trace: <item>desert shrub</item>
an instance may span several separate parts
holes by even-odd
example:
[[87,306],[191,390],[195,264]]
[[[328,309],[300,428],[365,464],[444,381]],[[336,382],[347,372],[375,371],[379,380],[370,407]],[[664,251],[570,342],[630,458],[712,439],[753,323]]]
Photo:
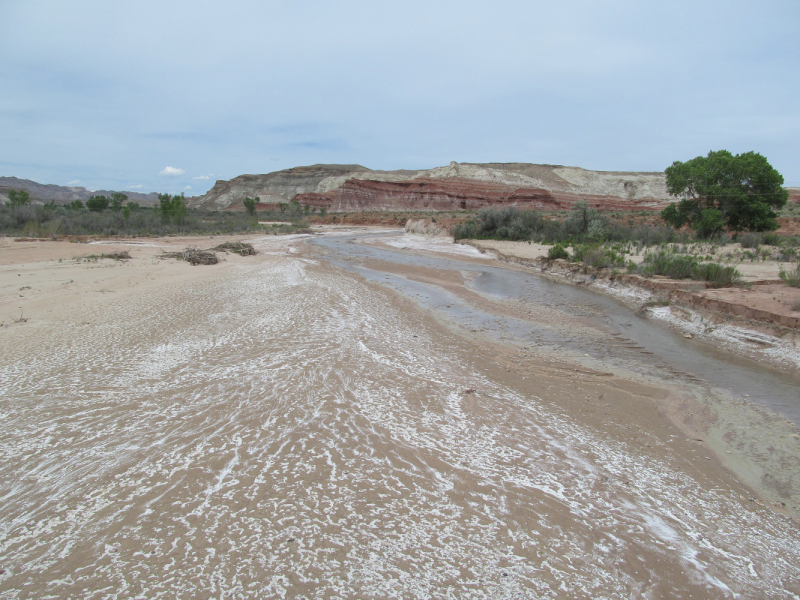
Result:
[[691,278],[692,269],[698,262],[689,256],[677,255],[669,252],[661,251],[656,253],[649,253],[645,254],[642,265],[640,267],[640,273],[646,276],[659,275],[666,276],[673,279]]
[[534,233],[541,229],[542,218],[534,211],[521,210],[513,206],[499,209],[484,209],[478,212],[477,220],[471,220],[463,224],[456,225],[452,229],[452,234],[456,240],[465,238],[480,239],[492,239],[516,241],[526,241],[531,239]]
[[796,249],[792,247],[782,248],[776,256],[776,260],[782,262],[788,262],[793,261],[797,259],[798,253]]
[[600,216],[597,210],[590,207],[586,201],[579,201],[574,204],[571,212],[564,221],[564,230],[569,235],[579,236],[588,232],[594,223],[599,223],[599,225],[595,225],[595,230],[602,229],[603,224]]
[[790,236],[782,238],[782,246],[788,248],[795,248],[800,246],[800,236]]
[[737,241],[741,244],[742,248],[749,248],[756,249],[761,245],[763,240],[761,235],[757,233],[753,232],[748,232],[738,236]]
[[715,245],[720,246],[724,246],[732,242],[732,238],[731,235],[725,232],[719,232],[709,238],[709,242]]
[[729,266],[724,266],[714,262],[710,263],[703,263],[695,265],[692,270],[692,278],[696,280],[705,281],[711,284],[712,287],[727,287],[738,284],[741,280],[741,275],[735,267]]
[[656,275],[666,276],[672,279],[691,279],[708,282],[714,287],[722,287],[735,285],[741,282],[741,275],[738,270],[733,267],[721,265],[717,263],[700,263],[690,256],[673,254],[669,252],[662,251],[657,253],[647,253],[639,270],[642,275],[649,277]]
[[620,267],[625,265],[624,257],[612,249],[596,245],[583,244],[574,246],[574,259],[594,268],[603,268]]
[[800,263],[794,270],[786,271],[785,269],[781,269],[779,276],[787,285],[794,287],[800,287]]
[[80,262],[96,262],[103,259],[109,259],[119,261],[128,260],[132,258],[128,251],[117,251],[109,253],[94,254],[77,257],[76,260]]
[[[477,239],[478,227],[477,223],[473,220],[470,220],[465,223],[457,224],[451,228],[451,233],[456,241],[462,239]],[[336,219],[334,216],[334,223]]]
[[570,256],[566,249],[560,244],[556,244],[550,248],[547,255],[549,260],[564,259],[569,259]]

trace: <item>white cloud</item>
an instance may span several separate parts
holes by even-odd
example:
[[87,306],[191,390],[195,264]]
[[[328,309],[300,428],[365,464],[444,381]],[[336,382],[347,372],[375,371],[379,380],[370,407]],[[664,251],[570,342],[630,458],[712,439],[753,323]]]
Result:
[[72,180],[67,183],[68,186],[74,186],[79,184],[80,182],[81,184],[80,180]]
[[183,189],[190,190],[192,189],[192,186],[188,185]]
[[207,175],[201,175],[196,177],[195,177],[192,179],[199,180],[207,180],[211,178]]
[[184,174],[185,170],[177,168],[170,166],[166,166],[160,173],[161,176],[179,176]]
[[139,189],[143,187],[143,185],[141,184],[130,184],[126,187],[129,189]]

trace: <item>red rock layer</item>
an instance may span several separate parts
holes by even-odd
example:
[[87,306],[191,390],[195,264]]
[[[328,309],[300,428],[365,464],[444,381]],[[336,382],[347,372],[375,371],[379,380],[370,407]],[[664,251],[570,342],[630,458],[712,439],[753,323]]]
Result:
[[651,199],[633,200],[611,196],[593,196],[531,188],[515,188],[501,184],[461,179],[418,179],[391,182],[356,179],[347,180],[341,187],[326,193],[314,193],[298,194],[294,199],[301,204],[327,208],[333,211],[381,211],[414,210],[448,211],[503,206],[515,206],[524,208],[552,210],[567,209],[576,201],[584,200],[605,210],[627,210],[660,209],[666,202]]

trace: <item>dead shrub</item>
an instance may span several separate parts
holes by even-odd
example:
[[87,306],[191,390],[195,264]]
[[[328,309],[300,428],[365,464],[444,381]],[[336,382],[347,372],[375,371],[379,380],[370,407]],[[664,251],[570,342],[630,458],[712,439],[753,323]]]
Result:
[[213,251],[207,250],[202,250],[194,247],[190,247],[181,251],[164,253],[158,256],[161,258],[170,258],[187,261],[194,266],[199,265],[211,265],[216,264],[220,261],[217,256]]
[[257,255],[257,253],[251,244],[242,242],[226,242],[213,248],[214,251],[230,252],[243,256]]

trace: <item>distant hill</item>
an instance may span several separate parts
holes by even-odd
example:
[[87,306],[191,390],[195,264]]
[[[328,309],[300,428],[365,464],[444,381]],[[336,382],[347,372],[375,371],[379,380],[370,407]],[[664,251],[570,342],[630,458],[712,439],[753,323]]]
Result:
[[296,200],[301,204],[324,207],[334,211],[437,210],[455,210],[508,205],[550,209],[566,208],[576,201],[585,200],[601,208],[616,210],[657,210],[675,200],[667,194],[664,172],[602,172],[573,167],[519,163],[495,163],[477,164],[453,162],[446,166],[422,170],[377,171],[358,165],[318,165],[299,167],[261,175],[242,175],[227,181],[220,180],[204,195],[189,199],[190,206],[214,210],[241,209],[245,197],[258,198],[260,203],[270,205]]
[[[5,202],[8,197],[8,192],[13,189],[24,190],[30,194],[31,201],[37,203],[48,203],[52,201],[59,205],[69,203],[75,200],[85,201],[93,195],[102,195],[109,196],[116,192],[108,190],[102,190],[90,191],[82,187],[68,187],[49,184],[41,184],[30,180],[13,177],[0,177],[0,201]],[[129,200],[137,202],[143,206],[150,206],[156,204],[158,200],[157,193],[144,194],[135,192],[123,191],[127,196]]]

